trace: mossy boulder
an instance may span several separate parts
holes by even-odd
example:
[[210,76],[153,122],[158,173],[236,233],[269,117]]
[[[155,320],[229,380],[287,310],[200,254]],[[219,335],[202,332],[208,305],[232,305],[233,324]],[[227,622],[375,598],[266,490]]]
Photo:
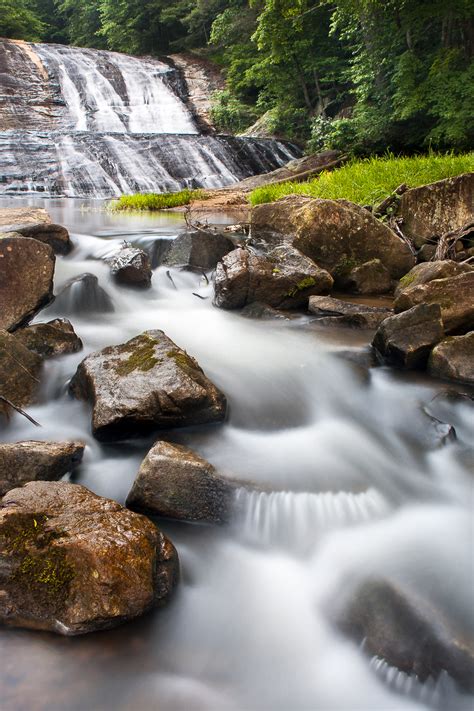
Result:
[[42,364],[42,357],[26,348],[13,334],[0,330],[0,395],[19,407],[24,407],[35,401],[39,387]]
[[236,486],[234,482],[220,475],[211,464],[191,450],[183,446],[163,441],[157,441],[143,461],[127,499],[127,506],[136,511],[192,522],[213,523],[222,523],[228,521],[231,512]]
[[431,349],[444,338],[444,332],[440,306],[436,304],[420,304],[403,313],[391,316],[383,321],[376,332],[372,344],[377,354],[383,362],[407,369],[416,369],[425,367]]
[[167,337],[163,331],[154,330],[145,332],[124,344],[108,347],[87,357],[83,360],[71,382],[70,390],[75,397],[89,401],[93,404],[92,427],[94,435],[100,440],[113,440],[142,435],[153,430],[224,421],[226,413],[226,398],[206,376],[196,361]]
[[55,264],[55,256],[51,247],[36,240],[24,237],[16,233],[0,234],[0,329],[13,331],[19,327],[28,323],[38,311],[48,304],[53,299],[53,279]]
[[437,260],[435,261],[430,261],[418,264],[400,279],[395,291],[395,297],[398,297],[406,293],[410,294],[410,289],[437,279],[445,279],[474,271],[474,267],[469,264],[464,264],[451,260]]
[[474,331],[462,336],[456,336],[450,337],[440,342],[433,350],[430,355],[428,363],[428,370],[433,376],[445,379],[474,384]]
[[13,443],[0,443],[0,496],[12,489],[31,481],[43,480],[47,481],[58,480],[67,473],[71,472],[81,463],[85,445],[81,442],[22,441]]
[[408,284],[395,299],[394,308],[396,313],[401,313],[419,304],[436,304],[440,305],[443,324],[447,333],[466,333],[474,328],[474,268],[457,275],[444,278],[435,278],[425,283],[413,284]]
[[226,255],[217,266],[215,278],[215,305],[227,309],[242,308],[257,301],[277,308],[290,309],[305,306],[310,295],[328,293],[333,286],[332,276],[290,245],[281,245],[260,255],[246,249],[239,248]]
[[64,482],[32,482],[19,489],[13,489],[2,498],[0,510],[0,621],[7,625],[51,631],[66,635],[75,635],[111,627],[138,616],[155,606],[164,604],[170,597],[178,577],[178,559],[173,544],[145,517],[125,509],[116,502],[97,496],[84,487]]
[[15,338],[27,348],[44,358],[48,358],[78,352],[84,348],[81,339],[77,336],[71,323],[66,319],[56,319],[46,323],[37,323],[15,331]]

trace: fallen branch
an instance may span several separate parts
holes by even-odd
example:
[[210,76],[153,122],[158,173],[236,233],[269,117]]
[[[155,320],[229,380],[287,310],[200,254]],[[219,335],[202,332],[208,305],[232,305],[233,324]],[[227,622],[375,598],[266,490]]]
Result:
[[[38,427],[42,426],[27,413],[19,407],[3,396],[0,395],[0,401],[4,403],[9,407],[10,407],[23,416],[33,424]],[[8,418],[8,410],[6,410],[6,414]]]
[[177,290],[177,287],[173,279],[169,270],[168,271],[167,269],[166,274],[168,278],[171,282],[174,288]]
[[474,222],[469,222],[459,229],[454,231],[448,232],[442,235],[439,239],[434,257],[434,260],[443,260],[453,258],[456,256],[456,244],[460,241],[469,236],[474,232]]

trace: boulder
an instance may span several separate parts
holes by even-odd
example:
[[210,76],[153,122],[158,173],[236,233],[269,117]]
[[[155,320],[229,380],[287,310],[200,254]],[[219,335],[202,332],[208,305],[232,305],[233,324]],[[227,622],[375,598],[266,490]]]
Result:
[[44,223],[40,223],[34,224],[13,224],[5,226],[0,226],[0,237],[7,232],[14,232],[23,236],[34,239],[47,244],[51,247],[56,254],[63,255],[69,254],[73,248],[73,244],[69,236],[67,229],[61,225]]
[[22,328],[15,332],[15,338],[27,348],[44,358],[74,353],[82,350],[83,346],[81,339],[77,336],[71,323],[66,319],[56,319],[46,323],[38,323]]
[[309,312],[318,316],[318,324],[325,325],[335,325],[346,326],[364,329],[375,329],[388,317],[393,314],[392,310],[385,307],[376,307],[353,303],[327,296],[312,296],[309,300],[309,304],[308,308]]
[[379,259],[374,259],[353,268],[343,277],[339,279],[340,284],[345,290],[357,294],[370,294],[375,295],[389,293],[392,289],[392,280],[388,270]]
[[108,347],[85,358],[79,366],[70,386],[72,394],[78,398],[90,401],[93,405],[92,426],[94,435],[100,440],[114,440],[139,435],[152,430],[224,421],[226,413],[226,398],[206,376],[196,361],[167,337],[163,331],[153,330],[143,333],[124,344]]
[[0,331],[0,395],[18,407],[22,407],[34,402],[39,387],[42,362],[42,358],[28,349],[17,340],[15,336],[5,331]]
[[251,221],[251,235],[253,241],[261,240],[275,242],[288,241],[320,266],[331,273],[338,286],[352,269],[374,259],[379,259],[393,279],[399,279],[415,265],[415,258],[408,245],[386,225],[362,207],[344,200],[329,200],[305,198],[301,196],[288,196],[290,197],[268,204],[253,207]]
[[111,273],[117,283],[128,286],[140,288],[151,288],[151,283],[152,273],[150,261],[148,255],[143,250],[128,246],[121,249],[119,253],[107,261],[110,265]]
[[84,487],[64,482],[31,482],[20,488],[12,490],[2,498],[0,511],[0,622],[9,625],[51,631],[66,635],[75,635],[112,627],[142,614],[153,607],[165,603],[169,598],[178,578],[178,558],[172,543],[145,517],[127,510],[115,502],[95,495]]
[[438,260],[418,264],[400,280],[395,292],[395,298],[404,293],[409,293],[410,289],[437,279],[443,279],[474,271],[474,267],[468,264],[462,264],[452,260]]
[[0,228],[16,224],[32,225],[39,224],[47,225],[52,223],[51,219],[47,211],[43,208],[38,208],[27,206],[29,207],[5,208],[0,208]]
[[55,311],[68,315],[86,315],[90,313],[110,313],[115,311],[112,299],[108,294],[99,284],[98,279],[95,275],[88,273],[84,273],[69,280],[61,287],[56,296],[54,306]]
[[466,332],[474,328],[474,269],[450,278],[436,279],[404,289],[397,297],[394,303],[395,312],[400,313],[420,304],[440,304],[444,327],[447,333],[453,333]]
[[375,334],[372,344],[376,352],[384,362],[407,369],[423,368],[426,364],[430,351],[444,336],[443,324],[441,318],[441,310],[438,304],[420,304],[403,313],[392,316],[384,320]]
[[15,233],[0,234],[0,329],[12,331],[31,320],[35,314],[53,299],[53,279],[55,264],[55,256],[53,250],[47,245],[30,238],[25,238]]
[[50,481],[57,480],[77,467],[82,460],[84,449],[84,444],[80,442],[25,441],[13,443],[0,443],[0,495],[4,495],[9,490],[23,485],[27,482],[41,480]]
[[474,642],[463,635],[463,631],[458,629],[446,618],[443,612],[411,591],[389,580],[371,580],[362,583],[344,610],[337,615],[337,624],[342,631],[359,643],[364,642],[364,649],[368,655],[382,658],[390,665],[410,675],[416,674],[422,683],[430,677],[437,679],[443,669],[466,690],[474,691]]
[[432,238],[459,229],[474,218],[474,173],[467,173],[462,175],[433,183],[406,191],[401,197],[398,208],[398,214],[403,220],[402,228],[405,234],[411,238],[417,247],[421,246]]
[[233,241],[225,235],[218,232],[203,231],[190,231],[180,234],[176,239],[172,241],[162,263],[173,266],[177,265],[206,270],[214,269],[219,261],[227,254],[236,248]]
[[431,352],[428,363],[428,369],[431,375],[441,378],[474,384],[474,331],[462,336],[458,336],[450,337],[440,342]]
[[309,295],[327,293],[334,283],[328,272],[320,268],[300,252],[289,245],[283,245],[268,252],[263,257],[245,249],[239,248],[225,256],[217,266],[215,277],[215,305],[227,309],[242,308],[248,304],[259,302],[278,308],[296,308],[306,305]]
[[143,461],[127,499],[126,505],[133,510],[185,521],[209,523],[223,523],[229,520],[233,502],[236,485],[218,474],[211,464],[186,447],[158,440]]

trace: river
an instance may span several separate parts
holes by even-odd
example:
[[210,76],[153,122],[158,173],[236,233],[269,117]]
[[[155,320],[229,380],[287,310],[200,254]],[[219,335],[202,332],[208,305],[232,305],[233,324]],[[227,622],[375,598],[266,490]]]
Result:
[[[123,342],[147,329],[159,328],[197,359],[208,376],[229,398],[229,418],[223,426],[169,432],[167,436],[196,450],[228,477],[254,481],[273,491],[241,495],[242,515],[229,526],[216,528],[162,521],[160,525],[178,547],[183,578],[171,605],[118,629],[70,639],[49,634],[5,629],[0,632],[0,706],[9,711],[79,711],[97,709],[177,711],[396,711],[472,709],[472,698],[459,693],[446,675],[425,685],[373,658],[338,632],[331,620],[335,601],[350,592],[358,580],[375,575],[406,583],[472,635],[472,528],[469,515],[473,497],[470,444],[474,431],[473,409],[461,401],[442,405],[444,418],[456,426],[457,440],[439,443],[439,431],[422,409],[449,386],[419,376],[403,375],[386,368],[365,369],[347,358],[369,343],[371,333],[318,328],[304,317],[289,321],[257,321],[212,307],[212,288],[201,275],[172,269],[172,282],[161,266],[154,273],[152,290],[140,293],[115,286],[101,259],[124,240],[143,245],[176,235],[183,227],[182,215],[172,213],[148,216],[104,213],[99,203],[53,200],[44,202],[55,221],[67,226],[77,247],[69,257],[57,259],[56,286],[85,271],[94,273],[115,302],[114,314],[69,316],[85,347],[83,352],[47,362],[40,403],[28,410],[43,427],[37,428],[18,415],[0,435],[1,440],[80,438],[87,443],[84,462],[73,479],[99,494],[124,502],[139,465],[152,440],[101,446],[91,437],[89,408],[67,396],[67,383],[84,355],[110,344]],[[65,316],[52,306],[36,320]]]

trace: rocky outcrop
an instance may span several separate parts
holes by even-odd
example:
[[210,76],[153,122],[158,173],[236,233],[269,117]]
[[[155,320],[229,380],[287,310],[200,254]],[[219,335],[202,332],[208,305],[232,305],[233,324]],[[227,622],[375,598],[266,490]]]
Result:
[[[288,181],[302,180],[318,174],[323,170],[330,169],[330,167],[335,167],[343,162],[343,158],[339,152],[335,150],[327,150],[316,154],[308,155],[290,161],[285,165],[270,172],[250,177],[243,180],[234,185],[233,188],[249,191],[261,186]],[[260,118],[255,125],[247,130],[241,135],[254,136],[261,134],[257,131],[253,130],[261,120]],[[271,135],[264,129],[263,135]]]
[[73,246],[66,228],[60,225],[52,224],[49,214],[42,208],[25,208],[6,208],[0,209],[0,236],[5,233],[12,232],[20,234],[24,237],[35,239],[50,245],[56,254],[66,255],[72,250]]
[[325,325],[346,326],[365,329],[375,329],[388,317],[393,314],[393,311],[384,307],[375,307],[362,304],[353,303],[327,296],[312,296],[309,300],[308,311],[318,317],[318,324]]
[[387,226],[362,207],[343,200],[326,200],[305,198],[301,196],[290,196],[276,202],[257,206],[252,210],[251,227],[252,240],[259,240],[275,242],[288,241],[320,266],[330,272],[335,280],[336,285],[343,284],[345,277],[355,268],[374,259],[379,259],[393,279],[399,279],[415,265],[415,259],[408,245]]
[[439,237],[446,233],[459,229],[474,218],[474,172],[458,176],[409,190],[402,195],[399,203],[398,214],[403,220],[402,227],[404,233],[412,239],[418,248],[434,237]]
[[458,333],[466,332],[474,328],[474,269],[462,274],[456,276],[440,279],[436,279],[404,289],[396,299],[394,303],[395,312],[400,313],[420,304],[438,304],[441,308],[442,322],[447,333]]
[[423,368],[426,364],[430,351],[444,336],[443,324],[441,318],[441,310],[438,304],[420,304],[403,313],[392,316],[384,320],[378,329],[373,340],[373,346],[376,352],[384,362],[407,369],[418,368]]
[[69,280],[61,287],[56,296],[54,305],[55,311],[59,312],[66,315],[86,315],[92,313],[110,313],[115,311],[113,301],[106,291],[99,284],[98,279],[95,275],[88,273],[84,273]]
[[0,395],[18,407],[22,407],[34,402],[39,387],[42,362],[42,358],[35,353],[29,350],[17,340],[15,336],[5,331],[0,331]]
[[0,444],[0,495],[4,495],[9,490],[23,485],[28,482],[41,480],[46,481],[58,480],[63,476],[77,467],[82,460],[84,449],[84,443],[77,442],[22,441],[24,442],[6,443]]
[[347,274],[338,278],[339,284],[346,291],[357,294],[373,295],[386,294],[392,290],[392,280],[388,270],[379,259],[373,259],[349,270]]
[[44,358],[48,358],[77,352],[83,349],[83,345],[81,339],[77,336],[71,323],[66,319],[56,319],[46,323],[37,323],[18,330],[15,334],[15,339],[30,350]]
[[227,309],[241,308],[254,302],[259,302],[279,308],[297,308],[306,304],[309,296],[316,294],[327,293],[332,288],[333,280],[328,272],[320,268],[300,252],[289,245],[283,245],[268,252],[263,257],[245,249],[239,248],[225,256],[217,266],[215,278],[215,305]]
[[220,476],[211,464],[186,447],[158,440],[143,461],[127,499],[126,505],[133,510],[190,522],[215,523],[223,523],[229,520],[236,487],[235,483]]
[[456,336],[448,338],[440,342],[432,351],[428,363],[428,370],[433,376],[441,378],[474,384],[474,331],[462,336]]
[[170,244],[162,263],[174,266],[182,266],[205,270],[214,269],[219,261],[227,254],[235,249],[235,245],[230,238],[225,235],[218,232],[212,232],[207,231],[191,231],[182,233],[174,240]]
[[382,658],[390,665],[410,675],[416,674],[422,683],[430,677],[437,679],[443,669],[466,690],[474,691],[474,644],[472,639],[465,638],[462,630],[456,628],[439,609],[433,608],[432,604],[410,591],[388,580],[371,580],[360,585],[353,598],[338,617],[337,622],[342,631],[360,643],[364,640],[364,650],[370,655]]
[[0,619],[3,624],[51,631],[67,635],[75,635],[111,627],[140,615],[154,606],[163,604],[168,600],[177,581],[178,571],[177,553],[169,540],[145,517],[127,510],[115,502],[95,495],[83,487],[63,482],[32,482],[19,489],[12,489],[2,500],[0,512]]
[[196,361],[167,337],[163,331],[154,330],[145,332],[122,345],[111,346],[92,354],[82,361],[71,383],[71,393],[78,398],[90,401],[93,405],[92,428],[94,435],[100,440],[114,440],[143,434],[150,430],[217,422],[224,420],[226,412],[226,401],[224,396],[205,375]]
[[139,288],[150,288],[151,284],[152,273],[150,261],[148,256],[143,250],[128,246],[123,248],[113,257],[108,261],[112,275],[116,282],[122,285]]
[[405,293],[409,294],[411,289],[415,287],[437,279],[445,279],[474,271],[474,267],[468,264],[459,263],[452,260],[437,260],[418,264],[400,280],[395,292],[395,298]]
[[10,225],[18,224],[29,225],[38,225],[40,224],[44,226],[51,224],[51,219],[48,213],[44,208],[40,208],[27,206],[28,207],[6,208],[0,208],[0,228],[4,228]]
[[0,329],[11,331],[27,323],[38,311],[49,303],[53,297],[53,279],[55,264],[55,256],[51,247],[36,240],[23,237],[15,233],[0,234]]

